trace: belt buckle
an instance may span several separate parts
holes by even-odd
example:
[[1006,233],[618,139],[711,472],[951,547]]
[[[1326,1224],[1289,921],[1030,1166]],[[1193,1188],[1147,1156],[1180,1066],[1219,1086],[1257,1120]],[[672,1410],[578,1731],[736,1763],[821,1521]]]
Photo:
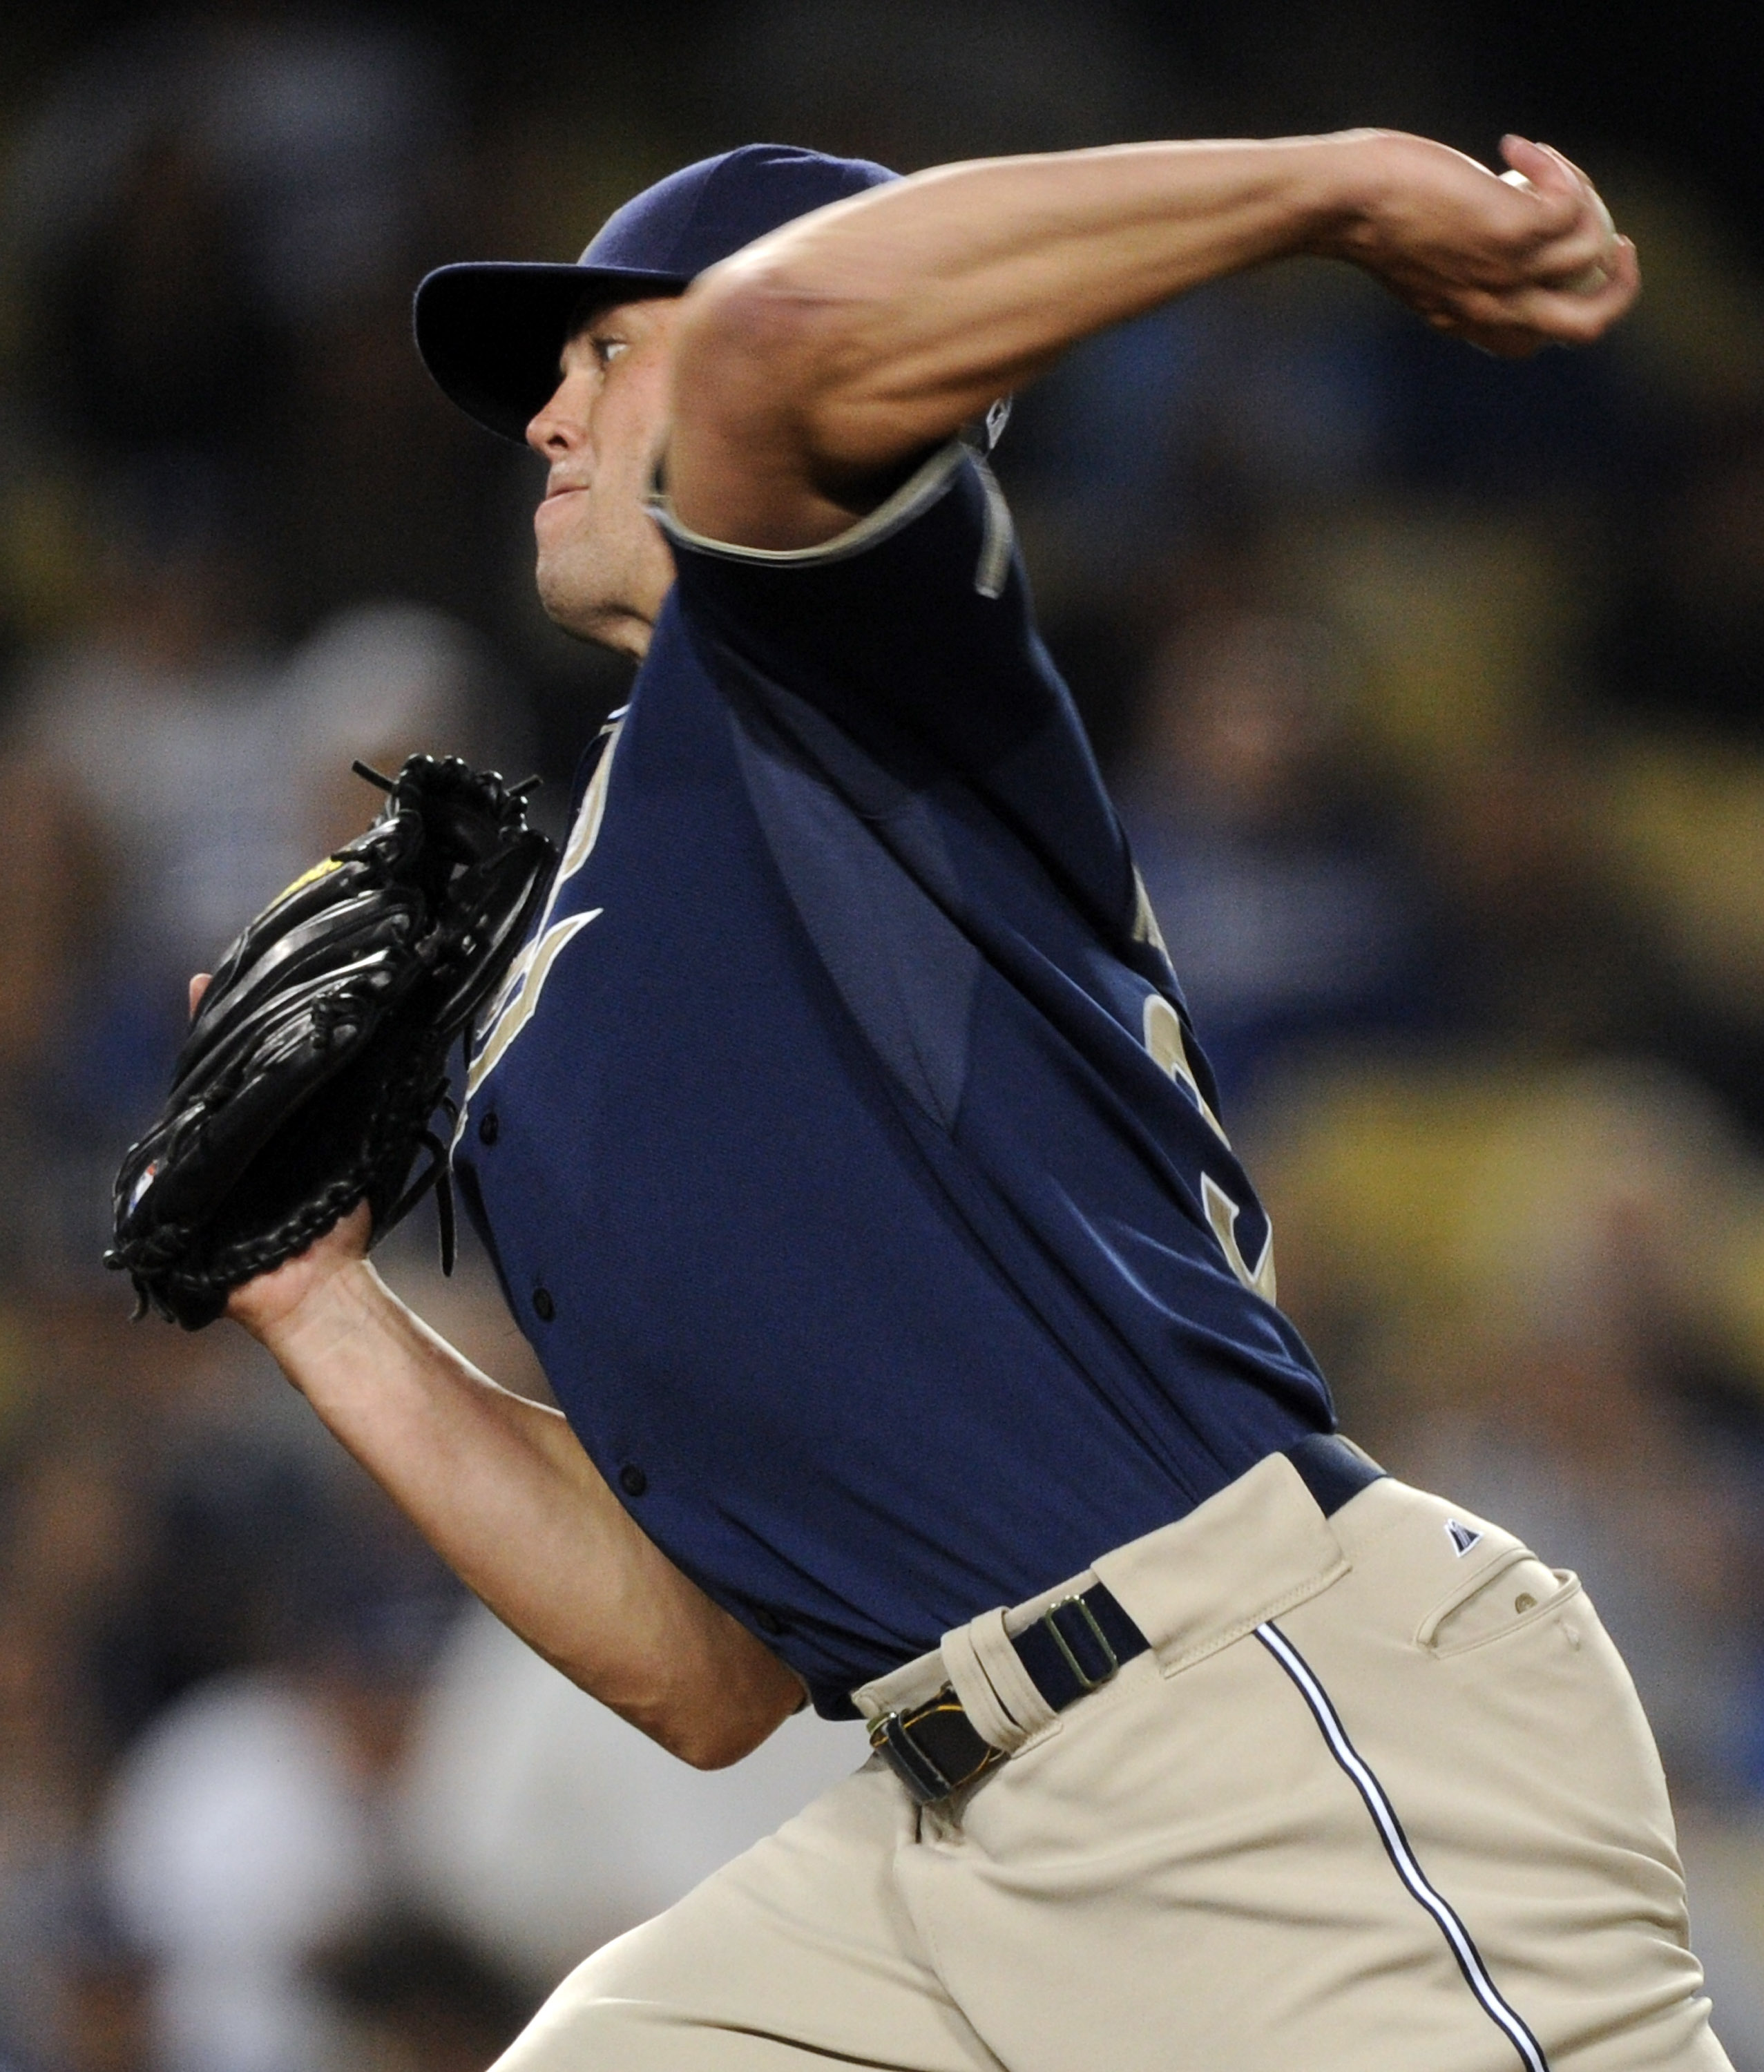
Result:
[[[1079,1688],[1079,1695],[1087,1694],[1112,1679],[1120,1668],[1119,1658],[1089,1605],[1080,1593],[1055,1601],[1042,1614],[1038,1622],[1046,1627]],[[1069,1610],[1076,1612],[1095,1643],[1106,1667],[1094,1677],[1085,1671],[1059,1625],[1056,1614]]]
[[871,1749],[882,1755],[919,1805],[929,1805],[947,1798],[976,1780],[1005,1759],[1002,1752],[990,1749],[976,1767],[961,1778],[952,1780],[913,1737],[911,1729],[930,1716],[945,1711],[966,1714],[953,1692],[947,1688],[936,1698],[905,1715],[893,1710],[873,1721],[867,1732]]

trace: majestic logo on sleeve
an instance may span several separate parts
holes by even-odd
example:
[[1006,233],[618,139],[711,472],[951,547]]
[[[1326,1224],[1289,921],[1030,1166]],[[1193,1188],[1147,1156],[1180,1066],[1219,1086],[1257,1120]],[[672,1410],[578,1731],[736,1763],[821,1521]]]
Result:
[[[1272,1304],[1276,1301],[1276,1281],[1271,1225],[1268,1227],[1260,1252],[1253,1266],[1244,1258],[1236,1232],[1241,1207],[1208,1174],[1202,1174],[1201,1198],[1208,1223],[1233,1274],[1244,1287]],[[1144,1042],[1149,1054],[1172,1079],[1182,1087],[1220,1142],[1229,1147],[1225,1131],[1201,1091],[1187,1055],[1182,1024],[1173,1005],[1155,992],[1147,996],[1143,1009]]]
[[455,1142],[463,1133],[471,1099],[534,1015],[548,977],[562,950],[605,910],[597,907],[553,920],[562,888],[586,864],[597,842],[603,820],[614,757],[624,713],[615,713],[602,731],[606,743],[571,831],[540,924],[479,1018]]

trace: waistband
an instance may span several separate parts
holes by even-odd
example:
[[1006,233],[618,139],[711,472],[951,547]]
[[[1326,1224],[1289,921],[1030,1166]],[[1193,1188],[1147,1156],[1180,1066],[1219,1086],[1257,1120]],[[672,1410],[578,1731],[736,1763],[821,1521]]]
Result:
[[871,1741],[916,1797],[930,1802],[973,1780],[1139,1654],[1154,1650],[1167,1672],[1210,1652],[1333,1582],[1349,1565],[1328,1519],[1384,1471],[1339,1434],[1314,1434],[1260,1462],[1185,1517],[1098,1558],[1092,1568],[1019,1606],[990,1611],[945,1636],[940,1648],[858,1689],[853,1702],[871,1724]]

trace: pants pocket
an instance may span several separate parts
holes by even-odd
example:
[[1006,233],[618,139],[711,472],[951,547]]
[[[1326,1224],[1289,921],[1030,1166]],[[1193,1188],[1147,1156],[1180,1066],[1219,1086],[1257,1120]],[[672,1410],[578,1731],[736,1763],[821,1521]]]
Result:
[[1570,1571],[1550,1568],[1524,1548],[1509,1548],[1491,1568],[1467,1579],[1423,1619],[1416,1635],[1417,1643],[1440,1657],[1454,1655],[1496,1642],[1549,1617],[1581,1590],[1579,1578]]

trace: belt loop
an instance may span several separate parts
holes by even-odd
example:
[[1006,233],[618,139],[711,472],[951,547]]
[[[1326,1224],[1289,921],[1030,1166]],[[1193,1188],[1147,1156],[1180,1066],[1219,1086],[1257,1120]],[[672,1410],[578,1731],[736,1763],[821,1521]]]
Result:
[[944,1637],[940,1651],[952,1686],[977,1732],[990,1745],[1009,1754],[1057,1716],[1034,1684],[1005,1630],[1004,1610],[991,1610]]

